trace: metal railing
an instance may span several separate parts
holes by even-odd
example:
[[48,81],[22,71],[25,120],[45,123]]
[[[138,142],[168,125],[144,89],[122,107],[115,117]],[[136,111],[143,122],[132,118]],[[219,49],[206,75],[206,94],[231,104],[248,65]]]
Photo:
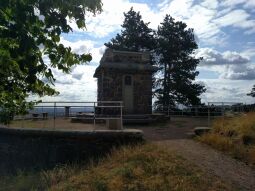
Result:
[[[92,117],[94,126],[95,127],[97,119],[98,120],[119,119],[121,124],[121,128],[122,130],[123,118],[123,101],[100,101],[92,102],[86,101],[82,102],[64,101],[58,101],[54,102],[41,102],[34,106],[34,108],[28,112],[28,114],[24,116],[14,116],[14,120],[37,119],[53,119],[53,127],[56,128],[56,119],[61,117],[70,118],[77,117],[88,116]],[[104,114],[101,110],[114,110],[114,114]]]
[[242,114],[242,113],[255,111],[255,104],[252,104],[248,105],[243,103],[237,102],[209,102],[205,105],[203,105],[184,107],[182,108],[178,107],[168,106],[164,107],[162,106],[155,110],[155,112],[161,112],[169,116],[170,117],[190,117],[207,118],[208,122],[208,126],[210,126],[212,119],[220,117],[230,117],[236,115]]

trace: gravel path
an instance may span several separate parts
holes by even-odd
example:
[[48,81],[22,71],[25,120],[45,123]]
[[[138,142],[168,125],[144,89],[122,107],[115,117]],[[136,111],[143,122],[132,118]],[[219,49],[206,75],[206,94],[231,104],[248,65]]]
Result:
[[206,172],[211,173],[219,177],[223,180],[232,184],[237,188],[241,190],[246,190],[255,191],[255,170],[251,168],[243,163],[236,160],[230,157],[207,146],[189,139],[179,139],[177,140],[172,140],[156,141],[155,143],[172,151],[173,150],[179,155],[193,163],[198,166]]

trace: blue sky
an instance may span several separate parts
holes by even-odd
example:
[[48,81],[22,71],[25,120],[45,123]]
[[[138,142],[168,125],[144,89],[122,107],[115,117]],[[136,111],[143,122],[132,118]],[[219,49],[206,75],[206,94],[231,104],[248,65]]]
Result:
[[195,55],[197,57],[202,56],[204,59],[197,68],[201,72],[196,80],[205,85],[208,91],[201,96],[203,102],[224,101],[253,103],[255,99],[247,96],[246,95],[255,83],[255,0],[152,0],[148,1],[142,0],[103,0],[103,12],[95,16],[89,14],[86,19],[87,25],[87,30],[80,30],[70,21],[74,29],[73,33],[62,35],[61,39],[61,43],[72,48],[75,53],[92,53],[93,59],[91,63],[74,67],[70,75],[65,75],[56,70],[53,70],[57,80],[55,85],[60,94],[55,97],[46,97],[42,100],[90,101],[96,101],[96,96],[97,86],[93,74],[105,49],[104,44],[114,37],[121,29],[121,25],[124,19],[123,12],[127,12],[131,7],[140,12],[145,22],[150,22],[150,27],[154,29],[162,22],[165,15],[169,14],[177,20],[184,21],[190,28],[194,28],[195,35],[197,36],[199,48]]

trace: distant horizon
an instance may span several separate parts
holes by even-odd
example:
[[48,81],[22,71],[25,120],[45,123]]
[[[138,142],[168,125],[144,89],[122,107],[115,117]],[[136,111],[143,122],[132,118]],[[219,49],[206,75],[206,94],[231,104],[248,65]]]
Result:
[[[71,106],[72,108],[72,105],[70,104],[76,104],[73,107],[84,107],[82,106],[89,107],[93,107],[93,104],[92,103],[96,103],[99,101],[95,100],[94,101],[92,100],[89,101],[85,100],[74,101],[72,100],[55,100],[47,101],[41,100],[43,101],[38,104],[40,105],[36,107],[41,107],[40,104],[43,104],[48,103],[53,105],[47,106],[41,106],[44,107],[54,107],[54,103],[61,104],[63,105],[56,105],[56,107],[60,107]],[[201,102],[202,105],[203,103],[206,107],[208,104],[221,105],[233,105],[237,104],[250,105],[255,104],[255,102],[251,103],[242,102],[234,101],[210,101],[208,102]],[[182,108],[183,107],[187,107],[182,104],[177,104],[176,107]],[[92,105],[85,105],[88,103],[92,104]],[[123,101],[121,100],[113,100],[116,101]],[[77,106],[77,104],[82,104],[84,105],[79,105]],[[153,99],[153,104],[155,100],[156,99]],[[27,100],[30,101],[34,101],[32,100]],[[40,99],[39,97],[38,99]],[[195,108],[195,105],[194,106]]]

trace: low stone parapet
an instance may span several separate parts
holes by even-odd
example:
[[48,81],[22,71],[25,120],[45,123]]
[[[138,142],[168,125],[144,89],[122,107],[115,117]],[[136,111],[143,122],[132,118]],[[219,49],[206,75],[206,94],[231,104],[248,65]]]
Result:
[[135,144],[143,142],[143,131],[128,129],[122,130],[53,130],[22,128],[14,128],[0,127],[0,174],[5,173],[14,172],[18,169],[38,169],[51,168],[58,164],[85,161],[90,160],[93,158],[97,158],[106,154],[114,147],[130,144]]

